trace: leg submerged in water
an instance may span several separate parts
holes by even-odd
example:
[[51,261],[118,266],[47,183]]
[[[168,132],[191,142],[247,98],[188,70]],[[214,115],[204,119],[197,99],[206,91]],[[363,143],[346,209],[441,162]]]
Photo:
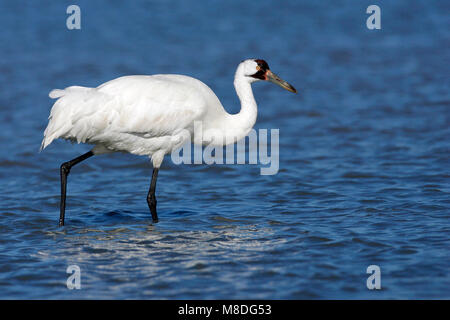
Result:
[[65,211],[66,201],[67,177],[69,174],[72,167],[77,164],[81,162],[94,155],[95,154],[91,151],[88,152],[76,158],[62,164],[60,168],[61,186],[61,192],[60,213],[59,226],[64,226]]
[[153,171],[151,182],[149,190],[147,197],[147,201],[152,217],[152,219],[154,223],[158,222],[158,218],[157,214],[156,207],[157,202],[155,194],[156,184],[159,168],[154,168]]

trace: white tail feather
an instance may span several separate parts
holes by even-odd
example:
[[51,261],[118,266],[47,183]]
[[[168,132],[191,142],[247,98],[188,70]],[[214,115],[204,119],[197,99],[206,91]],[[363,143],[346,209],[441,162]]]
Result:
[[48,125],[44,133],[44,137],[40,147],[40,152],[53,142],[52,141],[65,135],[72,127],[72,120],[71,120],[73,101],[80,101],[76,98],[81,95],[84,96],[93,89],[92,88],[77,86],[72,86],[65,89],[54,89],[49,93],[49,97],[53,99],[58,99],[53,106],[50,113]]
[[55,89],[53,90],[49,93],[49,97],[53,99],[55,99],[63,96],[65,91],[66,90]]

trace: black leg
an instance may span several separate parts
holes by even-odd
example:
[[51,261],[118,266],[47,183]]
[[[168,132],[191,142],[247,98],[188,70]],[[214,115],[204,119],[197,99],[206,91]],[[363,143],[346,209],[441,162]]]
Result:
[[156,207],[157,202],[155,194],[156,185],[158,173],[159,168],[154,168],[153,171],[151,182],[149,190],[147,197],[147,201],[152,217],[152,219],[154,223],[158,222],[158,218],[157,214]]
[[69,175],[70,171],[73,166],[94,155],[92,151],[90,151],[74,159],[69,161],[62,164],[60,168],[61,184],[61,192],[60,213],[59,226],[64,226],[65,209],[66,203],[67,176]]

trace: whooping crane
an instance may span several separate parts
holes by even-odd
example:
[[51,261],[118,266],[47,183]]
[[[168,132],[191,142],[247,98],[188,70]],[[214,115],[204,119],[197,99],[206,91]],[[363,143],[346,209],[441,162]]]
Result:
[[[59,225],[63,227],[65,214],[67,178],[73,166],[95,155],[114,152],[128,152],[132,154],[150,156],[154,167],[147,199],[153,222],[158,222],[155,191],[158,172],[165,155],[186,143],[186,130],[194,134],[194,122],[202,123],[202,134],[193,137],[192,142],[199,144],[209,144],[224,145],[236,142],[247,135],[255,123],[257,115],[257,105],[253,95],[251,83],[261,80],[270,81],[296,94],[296,89],[273,73],[266,62],[260,59],[248,59],[240,63],[235,74],[234,86],[241,103],[241,111],[236,114],[230,114],[225,111],[220,101],[211,89],[201,81],[188,76],[163,74],[150,76],[142,75],[124,76],[107,82],[96,88],[72,86],[63,90],[55,89],[50,92],[49,97],[57,99],[51,110],[48,123],[41,146],[41,151],[55,139],[59,138],[94,145],[92,150],[74,159],[62,164],[60,168],[61,192]],[[207,142],[202,138],[209,132],[211,139]]]

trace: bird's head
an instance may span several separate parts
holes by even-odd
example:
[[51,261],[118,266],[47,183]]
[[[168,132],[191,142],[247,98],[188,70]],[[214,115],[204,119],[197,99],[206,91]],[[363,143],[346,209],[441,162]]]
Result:
[[297,93],[297,90],[291,85],[287,82],[283,80],[271,71],[266,61],[261,59],[250,59],[242,61],[238,68],[238,72],[241,71],[242,75],[252,82],[261,80],[265,81],[269,81],[278,85],[285,89],[294,93]]

